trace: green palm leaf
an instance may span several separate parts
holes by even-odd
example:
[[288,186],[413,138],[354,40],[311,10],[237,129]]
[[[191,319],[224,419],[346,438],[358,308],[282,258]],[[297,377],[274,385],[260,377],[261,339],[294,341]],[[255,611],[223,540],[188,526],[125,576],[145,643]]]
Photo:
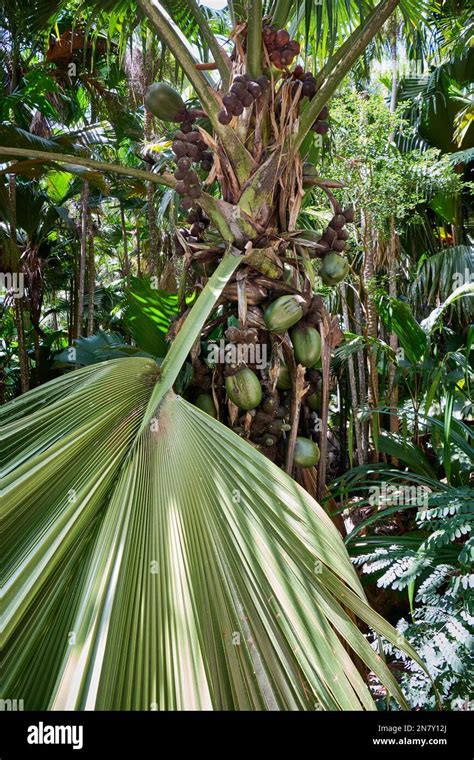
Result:
[[6,466],[4,474],[5,586],[3,591],[2,639],[5,694],[24,693],[28,708],[105,709],[252,709],[374,709],[370,695],[337,634],[346,640],[403,704],[394,678],[343,609],[350,609],[394,643],[403,646],[394,630],[368,607],[337,530],[325,513],[294,481],[228,429],[170,391],[147,426],[138,431],[156,379],[156,364],[146,359],[132,357],[91,366],[37,389],[2,409]]

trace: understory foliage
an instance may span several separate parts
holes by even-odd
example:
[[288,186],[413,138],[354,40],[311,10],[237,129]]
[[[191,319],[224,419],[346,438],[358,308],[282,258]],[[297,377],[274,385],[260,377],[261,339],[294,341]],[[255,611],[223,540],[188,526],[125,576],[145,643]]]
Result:
[[410,614],[397,622],[397,629],[421,655],[429,673],[424,672],[385,641],[383,649],[387,655],[404,664],[404,673],[400,681],[406,697],[412,708],[436,709],[438,702],[433,686],[438,690],[445,709],[463,710],[472,709],[472,680],[474,676],[474,538],[474,502],[470,488],[460,487],[429,493],[426,507],[420,507],[416,513],[413,537],[415,545],[404,536],[400,543],[394,542],[357,555],[354,560],[365,575],[375,577],[378,587],[407,593],[410,600]]

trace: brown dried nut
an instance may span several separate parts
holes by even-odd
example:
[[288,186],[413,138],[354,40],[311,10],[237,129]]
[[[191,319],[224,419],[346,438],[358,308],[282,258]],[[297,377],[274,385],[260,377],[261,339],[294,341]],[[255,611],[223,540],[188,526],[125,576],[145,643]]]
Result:
[[252,94],[248,91],[240,97],[240,101],[244,107],[249,107],[253,104],[254,100]]
[[241,333],[242,331],[238,328],[234,326],[230,326],[225,332],[224,334],[227,341],[232,343],[239,342],[241,337]]
[[228,112],[224,109],[222,109],[218,114],[218,122],[224,125],[229,125],[232,120],[232,114]]
[[266,46],[273,44],[275,40],[276,36],[276,30],[275,30],[270,26],[264,26],[263,29],[263,35],[264,41]]
[[177,157],[181,157],[185,156],[186,152],[187,145],[185,142],[179,141],[174,141],[172,144],[172,149],[175,154]]
[[230,93],[235,95],[237,99],[241,100],[241,96],[247,92],[247,88],[245,83],[239,82],[235,82],[231,85],[230,92]]
[[256,328],[249,328],[244,331],[243,332],[243,341],[247,343],[255,343],[257,342],[259,338],[258,331]]
[[239,100],[238,96],[233,92],[231,92],[226,94],[223,98],[223,103],[226,109],[232,113],[234,107],[238,104]]
[[271,52],[270,56],[270,60],[272,64],[278,68],[282,68],[281,55],[280,50],[275,50]]
[[346,246],[346,242],[344,240],[338,238],[338,239],[334,240],[332,244],[332,249],[337,252],[341,253],[345,250]]
[[340,230],[346,223],[346,219],[344,215],[340,214],[336,214],[330,222],[330,227],[331,227],[336,230]]
[[201,187],[198,185],[193,185],[193,186],[189,188],[188,194],[190,198],[195,199],[199,198],[201,196],[202,192]]
[[326,228],[323,234],[323,240],[331,244],[336,237],[338,236],[338,232],[331,226]]
[[279,29],[276,34],[275,41],[278,46],[282,47],[286,45],[290,42],[290,36],[288,32],[284,29]]

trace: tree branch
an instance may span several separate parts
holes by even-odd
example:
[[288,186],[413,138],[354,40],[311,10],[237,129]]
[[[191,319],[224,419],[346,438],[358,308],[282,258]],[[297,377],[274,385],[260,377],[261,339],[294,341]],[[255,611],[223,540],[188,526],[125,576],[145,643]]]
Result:
[[217,121],[217,115],[219,107],[212,90],[203,74],[195,68],[197,62],[172,26],[169,19],[159,8],[156,0],[137,0],[138,5],[154,27],[160,39],[169,49],[182,68],[197,93],[202,104],[212,122]]
[[[46,162],[51,162],[83,166],[90,169],[107,173],[121,174],[125,176],[133,177],[164,186],[169,187],[175,187],[176,181],[172,175],[159,175],[149,172],[131,167],[125,167],[120,165],[97,161],[76,156],[77,155],[60,154],[47,151],[41,151],[33,149],[15,148],[0,146],[0,158],[5,155],[15,158],[19,156],[37,158],[42,159]],[[14,173],[15,164],[8,168]]]
[[230,61],[221,48],[196,0],[188,0],[188,3],[198,25],[203,38],[207,44],[213,56],[221,77],[223,89],[226,90],[229,88],[230,80],[230,74],[231,66]]
[[[131,167],[108,163],[66,154],[60,154],[32,149],[4,147],[0,145],[0,162],[3,156],[40,158],[47,162],[84,166],[92,170],[123,175],[170,188],[174,188],[177,182],[173,175],[169,174],[160,175]],[[238,207],[216,198],[207,193],[203,192],[198,202],[219,231],[225,241],[230,242],[236,241],[240,242],[245,241],[254,235],[253,229],[248,223]],[[14,174],[15,163],[2,172]],[[67,165],[63,169],[67,172]]]
[[337,63],[328,74],[327,78],[300,119],[299,129],[292,143],[292,148],[296,153],[321,110],[335,91],[352,66],[396,7],[400,0],[381,0],[367,22],[357,28],[344,44],[346,50]]

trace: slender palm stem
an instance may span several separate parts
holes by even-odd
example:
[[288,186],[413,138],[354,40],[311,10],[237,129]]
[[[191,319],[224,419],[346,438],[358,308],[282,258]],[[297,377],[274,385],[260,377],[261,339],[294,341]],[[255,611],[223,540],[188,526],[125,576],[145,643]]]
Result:
[[188,3],[198,25],[203,38],[207,44],[212,54],[222,80],[223,89],[228,89],[230,81],[230,61],[223,51],[212,31],[201,9],[196,0],[188,0]]
[[[173,176],[168,174],[164,175],[160,175],[131,167],[108,163],[85,158],[74,155],[57,153],[48,151],[40,151],[35,149],[0,146],[0,156],[4,155],[9,156],[16,157],[20,156],[30,158],[42,159],[46,162],[51,162],[82,166],[98,171],[109,173],[121,174],[168,187],[175,187],[176,181]],[[63,170],[67,171],[67,166],[63,166]],[[8,169],[14,171],[13,166]]]
[[250,154],[233,130],[229,130],[219,122],[217,116],[220,109],[220,100],[208,83],[205,77],[196,67],[196,61],[188,50],[185,44],[172,27],[168,19],[160,9],[157,0],[137,0],[138,4],[152,24],[161,40],[170,50],[172,54],[180,65],[194,88],[214,128],[232,161],[239,182],[245,182],[253,168],[253,161]]
[[316,82],[319,89],[324,82],[329,74],[342,59],[356,42],[359,38],[365,28],[365,26],[371,22],[377,10],[377,7],[372,10],[356,29],[353,34],[350,35],[328,59],[322,69],[316,74]]
[[396,7],[400,0],[381,0],[368,21],[356,29],[346,42],[346,51],[328,75],[325,81],[301,117],[298,131],[292,143],[293,150],[298,150],[321,110],[335,91],[352,66]]
[[257,78],[262,72],[262,0],[254,0],[250,6],[249,13],[247,47],[247,68],[248,72],[252,77]]
[[204,325],[228,281],[241,262],[243,257],[230,253],[225,255],[206,285],[178,333],[161,367],[161,377],[153,392],[143,419],[142,429],[148,425],[157,412],[157,408],[167,393],[172,390],[173,385],[188,355],[199,336]]
[[195,68],[197,62],[175,30],[167,17],[160,8],[156,0],[136,0],[139,6],[153,25],[160,39],[169,49],[174,57],[180,65],[194,88],[211,121],[217,121],[218,104],[212,94],[212,90],[203,74]]

